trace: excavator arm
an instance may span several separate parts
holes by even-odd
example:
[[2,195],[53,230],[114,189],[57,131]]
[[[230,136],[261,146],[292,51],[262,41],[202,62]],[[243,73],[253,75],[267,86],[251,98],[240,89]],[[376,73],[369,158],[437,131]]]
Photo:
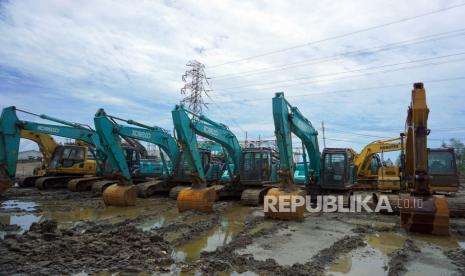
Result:
[[[306,192],[298,188],[294,184],[294,174],[295,166],[293,158],[292,137],[292,132],[302,141],[303,151],[309,158],[312,175],[308,175],[310,170],[306,167],[306,160],[304,160],[305,180],[312,179],[315,183],[320,178],[320,155],[317,137],[318,133],[314,128],[309,120],[304,117],[297,108],[290,105],[284,97],[284,93],[281,92],[276,94],[272,100],[273,116],[275,127],[275,133],[279,150],[280,168],[280,187],[270,189],[267,194],[267,198],[272,199],[280,205],[285,201],[293,201],[292,197],[305,198]],[[265,216],[271,218],[289,220],[304,220],[304,206],[297,207],[294,211],[281,211],[278,205],[277,211],[265,210]]]
[[36,142],[43,157],[44,161],[45,164],[49,164],[51,160],[52,156],[53,153],[58,144],[56,142],[51,135],[38,132],[35,131],[21,130],[20,135],[21,138],[30,140]]
[[407,113],[406,128],[405,133],[400,136],[402,137],[406,136],[405,147],[405,152],[403,158],[403,179],[407,182],[407,186],[411,193],[409,197],[404,197],[401,201],[400,210],[401,226],[411,231],[440,235],[448,235],[449,225],[449,209],[448,204],[445,198],[431,195],[430,182],[430,177],[428,169],[428,161],[427,136],[430,132],[427,125],[429,110],[426,101],[426,93],[422,83],[415,83],[411,95],[411,102]]
[[[177,143],[173,137],[166,131],[158,127],[152,127],[130,120],[126,120],[106,114],[104,110],[100,108],[94,118],[94,123],[105,151],[112,166],[114,172],[119,178],[119,183],[111,186],[105,190],[103,196],[104,200],[107,205],[114,205],[123,206],[135,204],[137,192],[134,186],[131,174],[127,164],[123,149],[121,146],[121,137],[155,144],[161,148],[168,156],[172,163],[176,164],[180,154]],[[139,127],[126,126],[118,124],[115,120],[119,120]]]
[[[172,112],[173,121],[178,138],[182,146],[183,152],[194,171],[192,177],[192,187],[183,190],[179,193],[177,201],[179,211],[183,211],[191,209],[198,209],[206,211],[211,211],[216,197],[216,192],[211,188],[207,188],[205,174],[200,157],[198,142],[196,136],[197,134],[214,141],[222,145],[226,152],[227,158],[233,159],[234,165],[234,175],[231,179],[238,180],[239,175],[240,161],[242,154],[240,145],[236,137],[225,125],[217,123],[204,116],[195,114],[187,110],[181,105],[177,105]],[[192,120],[189,116],[189,114],[193,116]]]
[[232,179],[237,181],[239,177],[240,159],[241,161],[242,152],[241,147],[238,140],[235,135],[231,132],[227,126],[215,122],[202,115],[200,115],[197,120],[193,121],[192,124],[193,130],[199,135],[216,142],[222,146],[225,150],[227,159],[232,160],[234,166]]
[[192,177],[193,177],[192,184],[193,182],[193,187],[201,189],[206,187],[206,179],[199,151],[198,150],[199,147],[195,132],[192,130],[191,121],[186,111],[182,105],[176,105],[175,109],[172,112],[173,123],[175,128],[178,140],[182,147],[183,153],[187,160],[190,165],[194,170]]
[[400,139],[400,137],[396,138],[385,140],[378,140],[371,143],[365,146],[360,153],[356,156],[354,160],[354,164],[357,168],[357,174],[358,178],[365,178],[371,175],[370,170],[371,161],[376,154],[384,152],[400,151],[402,149]]
[[17,128],[16,123],[18,121],[18,117],[14,111],[14,107],[8,107],[3,110],[0,119],[0,193],[1,193],[8,189],[14,181],[16,172],[16,165],[18,157],[19,146],[20,142],[20,130]]
[[[298,108],[290,105],[284,97],[284,93],[281,92],[276,94],[272,101],[273,109],[273,115],[280,159],[280,173],[285,185],[292,185],[295,167],[293,159],[292,134],[293,133],[302,141],[304,153],[306,153],[310,161],[310,170],[305,168],[306,179],[318,181],[320,176],[320,155],[317,137],[318,133],[309,120],[302,115]],[[304,166],[306,166],[308,162],[304,162]],[[312,175],[309,175],[309,171],[312,171]]]
[[[96,129],[99,135],[105,151],[108,156],[113,168],[122,176],[123,184],[132,184],[132,179],[121,144],[121,140],[120,137],[127,138],[134,141],[143,141],[157,145],[167,154],[172,163],[176,163],[180,154],[176,140],[166,131],[158,127],[147,126],[132,120],[125,120],[113,116],[107,115],[103,109],[100,109],[95,116],[94,121]],[[138,127],[126,126],[117,124],[115,120],[120,120],[130,124],[140,126]]]

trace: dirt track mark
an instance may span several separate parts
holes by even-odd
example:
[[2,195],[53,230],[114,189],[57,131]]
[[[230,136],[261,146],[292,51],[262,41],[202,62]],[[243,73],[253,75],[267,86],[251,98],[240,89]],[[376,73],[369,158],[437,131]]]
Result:
[[405,274],[407,271],[406,265],[412,260],[415,254],[420,253],[420,249],[416,246],[412,240],[408,239],[404,242],[403,247],[391,253],[390,255],[388,275],[391,276],[397,276]]

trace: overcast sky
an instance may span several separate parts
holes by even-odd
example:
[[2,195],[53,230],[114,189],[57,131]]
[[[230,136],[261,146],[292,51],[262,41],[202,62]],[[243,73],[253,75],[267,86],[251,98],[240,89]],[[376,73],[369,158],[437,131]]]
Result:
[[[325,122],[327,147],[352,147],[359,151],[366,143],[384,137],[395,137],[403,130],[412,83],[424,81],[430,109],[431,146],[439,146],[441,140],[456,137],[465,140],[465,16],[463,1],[375,1],[103,1],[0,1],[0,107],[14,105],[22,109],[89,124],[98,108],[105,108],[108,113],[173,130],[171,111],[180,100],[181,77],[189,60],[197,60],[205,64],[212,90],[209,108],[204,115],[229,126],[240,139],[244,139],[246,130],[249,138],[272,138],[274,130],[270,100],[277,91],[283,91],[291,104],[296,105],[318,130],[321,144],[321,121]],[[32,144],[23,143],[23,148],[30,148]],[[38,119],[20,115],[24,119]]]

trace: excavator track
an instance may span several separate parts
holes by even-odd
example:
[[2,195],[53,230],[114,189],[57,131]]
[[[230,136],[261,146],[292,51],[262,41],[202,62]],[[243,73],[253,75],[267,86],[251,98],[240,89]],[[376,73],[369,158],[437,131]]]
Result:
[[87,191],[91,190],[93,183],[95,182],[103,179],[103,177],[93,176],[95,177],[86,177],[73,179],[68,182],[67,186],[70,191],[74,192],[78,192]]
[[142,198],[147,198],[151,196],[157,192],[160,192],[166,190],[166,181],[164,180],[151,180],[151,181],[140,183],[136,185],[138,190],[138,196]]
[[94,194],[99,195],[103,194],[103,193],[107,187],[108,188],[109,186],[118,182],[117,180],[101,180],[93,183],[92,186],[91,190]]
[[35,186],[35,182],[40,178],[45,176],[41,176],[35,175],[37,176],[29,176],[22,178],[18,181],[18,185],[23,188],[29,187],[33,187]]
[[170,188],[169,196],[171,199],[175,199],[175,200],[177,199],[180,192],[184,189],[188,188],[190,186],[176,186],[171,189]]
[[36,180],[35,183],[35,187],[41,190],[49,189],[54,188],[61,188],[65,186],[68,181],[74,178],[76,178],[76,176],[52,176],[48,177],[42,177]]
[[246,189],[242,192],[241,197],[241,203],[246,206],[256,206],[260,205],[263,201],[264,197],[267,192],[271,187],[262,187],[260,188],[252,188]]
[[465,218],[465,191],[462,191],[458,193],[451,196],[447,196],[445,197],[448,204],[450,216],[452,218]]

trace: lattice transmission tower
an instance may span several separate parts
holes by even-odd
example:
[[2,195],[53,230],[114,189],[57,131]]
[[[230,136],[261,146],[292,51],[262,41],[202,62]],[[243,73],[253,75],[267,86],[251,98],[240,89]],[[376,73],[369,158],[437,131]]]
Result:
[[210,92],[208,79],[205,73],[205,66],[201,63],[195,60],[191,60],[186,64],[189,68],[182,77],[184,84],[183,88],[181,88],[181,94],[185,95],[181,102],[182,103],[187,105],[190,110],[198,114],[202,113],[203,107],[208,108],[207,104],[204,100],[204,95],[210,98],[208,92]]

